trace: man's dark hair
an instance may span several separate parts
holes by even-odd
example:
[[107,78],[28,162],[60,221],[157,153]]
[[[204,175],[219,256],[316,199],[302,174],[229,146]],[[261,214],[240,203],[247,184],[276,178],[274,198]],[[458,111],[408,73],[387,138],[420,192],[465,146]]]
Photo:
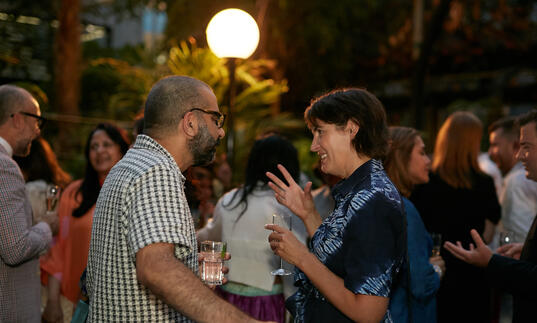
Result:
[[529,123],[534,122],[535,122],[536,126],[536,130],[537,128],[537,110],[534,109],[525,114],[520,116],[518,119],[519,128]]
[[495,131],[500,129],[503,130],[502,135],[511,137],[518,140],[519,132],[519,124],[518,126],[517,118],[512,116],[508,116],[497,120],[488,126],[488,133],[490,134]]
[[388,148],[388,130],[385,111],[381,102],[372,94],[365,89],[355,88],[349,88],[332,91],[313,100],[309,107],[305,110],[304,117],[309,128],[316,128],[318,120],[338,126],[344,127],[349,120],[356,122],[360,128],[352,142],[356,151],[360,154],[368,156],[372,158],[381,159],[385,156]]
[[187,76],[170,76],[162,79],[155,84],[148,95],[145,105],[144,116],[144,128],[143,133],[154,137],[174,131],[184,114],[193,108],[203,108],[204,101],[200,96],[200,89],[205,87],[212,91],[208,85],[201,81]]

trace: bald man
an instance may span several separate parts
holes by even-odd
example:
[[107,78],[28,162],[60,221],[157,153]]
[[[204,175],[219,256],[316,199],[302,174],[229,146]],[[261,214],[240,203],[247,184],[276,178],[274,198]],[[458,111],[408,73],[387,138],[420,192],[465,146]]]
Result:
[[170,76],[156,83],[147,97],[144,114],[144,134],[138,135],[133,146],[108,174],[96,204],[88,263],[87,287],[90,300],[89,322],[96,322],[256,322],[248,316],[220,298],[200,281],[197,275],[198,271],[197,244],[194,225],[184,193],[185,178],[183,174],[191,165],[208,165],[214,158],[216,148],[225,133],[223,129],[224,117],[219,111],[216,98],[209,86],[193,78],[180,76]]
[[40,135],[40,128],[44,121],[40,113],[39,104],[26,90],[10,85],[1,85],[0,90],[0,322],[40,322],[40,288],[38,255],[47,249],[52,238],[52,231],[57,229],[57,219],[53,217],[45,217],[44,221],[32,226],[32,212],[31,205],[25,194],[24,178],[17,164],[11,156],[25,156],[29,154],[31,142]]

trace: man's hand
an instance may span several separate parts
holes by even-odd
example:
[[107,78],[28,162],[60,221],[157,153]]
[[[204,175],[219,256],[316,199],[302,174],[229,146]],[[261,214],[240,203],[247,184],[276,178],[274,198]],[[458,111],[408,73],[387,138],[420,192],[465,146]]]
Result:
[[496,251],[497,253],[503,256],[513,258],[519,260],[523,248],[523,244],[521,243],[512,243],[499,247]]
[[480,267],[486,267],[488,264],[492,256],[492,252],[485,244],[475,229],[472,229],[470,233],[476,245],[476,247],[471,243],[469,250],[464,249],[459,241],[457,241],[457,245],[447,241],[444,244],[444,248],[446,249],[456,257],[461,260],[472,265]]

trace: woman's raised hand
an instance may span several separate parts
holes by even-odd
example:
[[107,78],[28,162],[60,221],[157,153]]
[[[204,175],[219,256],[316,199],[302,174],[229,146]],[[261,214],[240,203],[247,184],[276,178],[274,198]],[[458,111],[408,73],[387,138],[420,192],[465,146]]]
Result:
[[271,180],[268,184],[275,193],[275,196],[278,202],[291,210],[295,214],[302,219],[307,227],[307,222],[311,222],[312,219],[319,219],[314,222],[318,222],[317,227],[320,223],[320,217],[317,211],[316,211],[311,192],[312,183],[308,182],[303,190],[294,180],[285,167],[279,164],[278,168],[287,182],[286,184],[275,175],[269,172],[266,173],[267,177]]

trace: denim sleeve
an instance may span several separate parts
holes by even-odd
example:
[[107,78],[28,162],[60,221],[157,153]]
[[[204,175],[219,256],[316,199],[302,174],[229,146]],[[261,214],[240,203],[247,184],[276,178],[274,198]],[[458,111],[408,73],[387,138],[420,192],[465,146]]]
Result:
[[410,266],[410,281],[411,287],[410,291],[415,299],[421,302],[425,302],[430,299],[435,297],[437,291],[440,285],[440,278],[429,261],[432,249],[432,241],[430,235],[426,230],[422,220],[413,204],[408,200],[404,200],[407,219],[407,228],[408,254]]

